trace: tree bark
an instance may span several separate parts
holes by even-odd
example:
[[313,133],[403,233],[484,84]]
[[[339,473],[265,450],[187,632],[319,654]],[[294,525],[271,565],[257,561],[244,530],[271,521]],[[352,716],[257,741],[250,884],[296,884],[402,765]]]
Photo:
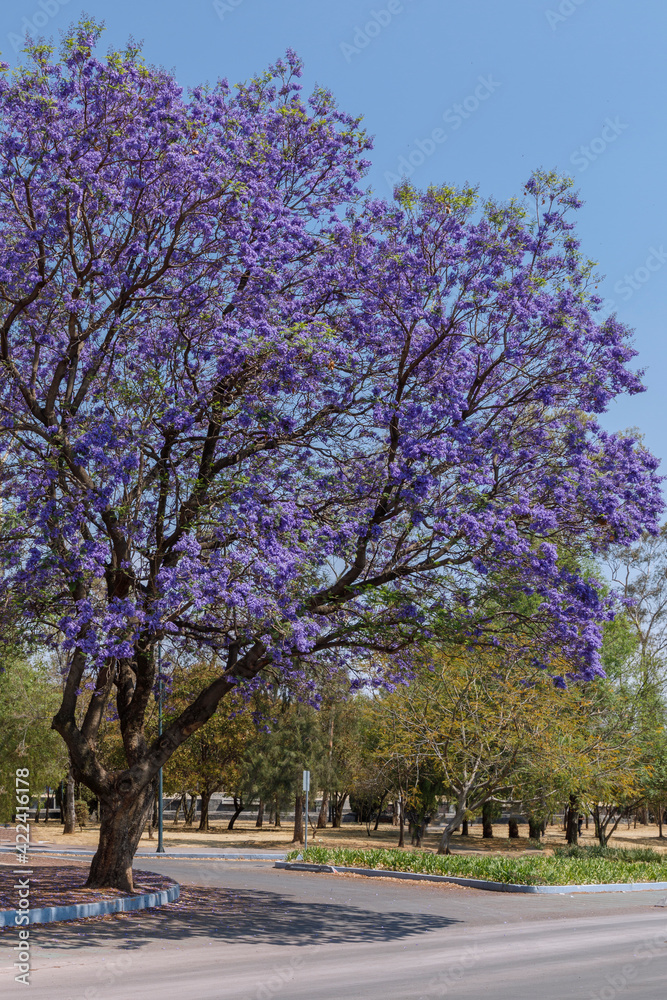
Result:
[[256,828],[263,828],[264,812],[264,803],[262,799],[259,800],[256,822]]
[[508,823],[508,835],[510,839],[519,839],[519,834],[518,822],[516,817],[510,817]]
[[402,796],[400,796],[398,802],[399,824],[399,836],[398,847],[400,848],[404,847],[405,840],[404,833],[405,820]]
[[279,804],[277,797],[275,803],[275,820],[274,825],[276,828],[281,827],[281,822]]
[[493,807],[492,802],[488,801],[483,804],[482,811],[482,835],[483,839],[493,839],[493,832],[492,817]]
[[75,834],[76,830],[75,795],[75,785],[73,773],[70,766],[67,778],[65,800],[65,823],[63,831],[63,835]]
[[295,809],[293,843],[304,843],[304,827],[303,818],[304,798],[301,793],[297,793],[295,797]]
[[462,821],[462,825],[461,836],[465,837],[469,837],[469,822],[465,817]]
[[529,816],[529,837],[534,840],[539,841],[542,834],[542,823],[538,820],[531,816]]
[[86,886],[90,888],[114,888],[127,892],[133,892],[132,863],[142,833],[153,806],[154,798],[154,783],[150,782],[132,796],[100,796],[99,801],[101,823],[98,847],[92,862]]

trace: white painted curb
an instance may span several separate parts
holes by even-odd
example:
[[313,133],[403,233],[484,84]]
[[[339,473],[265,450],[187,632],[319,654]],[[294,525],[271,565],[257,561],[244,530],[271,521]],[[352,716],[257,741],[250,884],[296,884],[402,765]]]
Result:
[[[50,907],[34,908],[27,911],[7,910],[0,911],[0,926],[17,926],[16,917],[19,913],[29,913],[29,924],[47,923],[56,921],[71,920],[120,912],[128,912],[163,905],[179,898],[181,886],[173,881],[171,886],[165,890],[93,902]],[[26,926],[24,922],[21,926]]]
[[419,881],[446,882],[491,891],[534,894],[557,894],[667,890],[667,882],[610,883],[606,884],[562,885],[524,885],[455,876],[446,876],[408,872],[339,866],[327,864],[310,864],[302,862],[276,862],[274,867],[288,870],[335,873],[351,873],[380,878],[395,878]]

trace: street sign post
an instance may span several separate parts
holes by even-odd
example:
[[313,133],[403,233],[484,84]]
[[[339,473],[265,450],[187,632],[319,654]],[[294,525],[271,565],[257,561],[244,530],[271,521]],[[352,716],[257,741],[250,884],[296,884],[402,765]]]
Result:
[[309,812],[308,805],[310,782],[310,770],[303,770],[303,790],[305,793],[305,824],[304,847],[304,851],[307,850],[308,822],[308,818]]

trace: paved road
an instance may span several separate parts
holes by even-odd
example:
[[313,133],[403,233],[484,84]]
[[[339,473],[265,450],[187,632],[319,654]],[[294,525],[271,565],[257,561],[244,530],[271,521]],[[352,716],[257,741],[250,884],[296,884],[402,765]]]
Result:
[[616,1000],[664,1000],[667,983],[667,906],[664,892],[546,897],[517,896],[450,887],[277,871],[267,862],[155,861],[150,866],[188,885],[208,888],[185,891],[183,905],[152,914],[32,929],[33,957],[30,989],[12,983],[12,933],[0,937],[0,995],[7,1000],[22,997],[38,1000],[252,1000],[432,1000],[443,996],[463,1000]]

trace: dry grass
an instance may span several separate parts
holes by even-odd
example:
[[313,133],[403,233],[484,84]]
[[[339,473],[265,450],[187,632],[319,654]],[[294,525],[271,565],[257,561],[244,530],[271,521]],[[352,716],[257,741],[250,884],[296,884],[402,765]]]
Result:
[[[253,849],[279,851],[293,849],[292,825],[286,823],[280,828],[266,825],[259,830],[252,822],[237,822],[235,829],[229,832],[224,824],[214,824],[207,834],[168,823],[164,827],[164,840],[167,850],[236,849]],[[308,845],[344,848],[396,847],[399,829],[385,824],[368,837],[365,825],[345,823],[342,828],[318,830],[315,837],[309,828]],[[528,839],[528,827],[521,824],[519,840],[509,840],[506,835],[508,826],[499,823],[494,826],[494,840],[482,840],[480,823],[474,823],[467,838],[454,834],[451,846],[456,852],[479,851],[506,854],[514,854],[535,847]],[[56,847],[97,847],[98,827],[94,824],[80,832],[64,837],[60,823],[51,822],[31,825],[32,844],[44,843]],[[658,829],[655,825],[628,827],[626,822],[622,822],[610,842],[611,847],[650,847],[667,854],[667,839],[658,840]],[[564,832],[559,824],[548,827],[544,840],[546,849],[564,844]],[[436,851],[440,834],[437,829],[427,833],[421,847]],[[588,830],[584,829],[579,842],[584,845],[596,843],[591,820]],[[157,836],[151,841],[145,831],[139,848],[144,849],[157,843]],[[0,830],[0,841],[13,842],[13,829]],[[406,847],[410,843],[406,835]]]

